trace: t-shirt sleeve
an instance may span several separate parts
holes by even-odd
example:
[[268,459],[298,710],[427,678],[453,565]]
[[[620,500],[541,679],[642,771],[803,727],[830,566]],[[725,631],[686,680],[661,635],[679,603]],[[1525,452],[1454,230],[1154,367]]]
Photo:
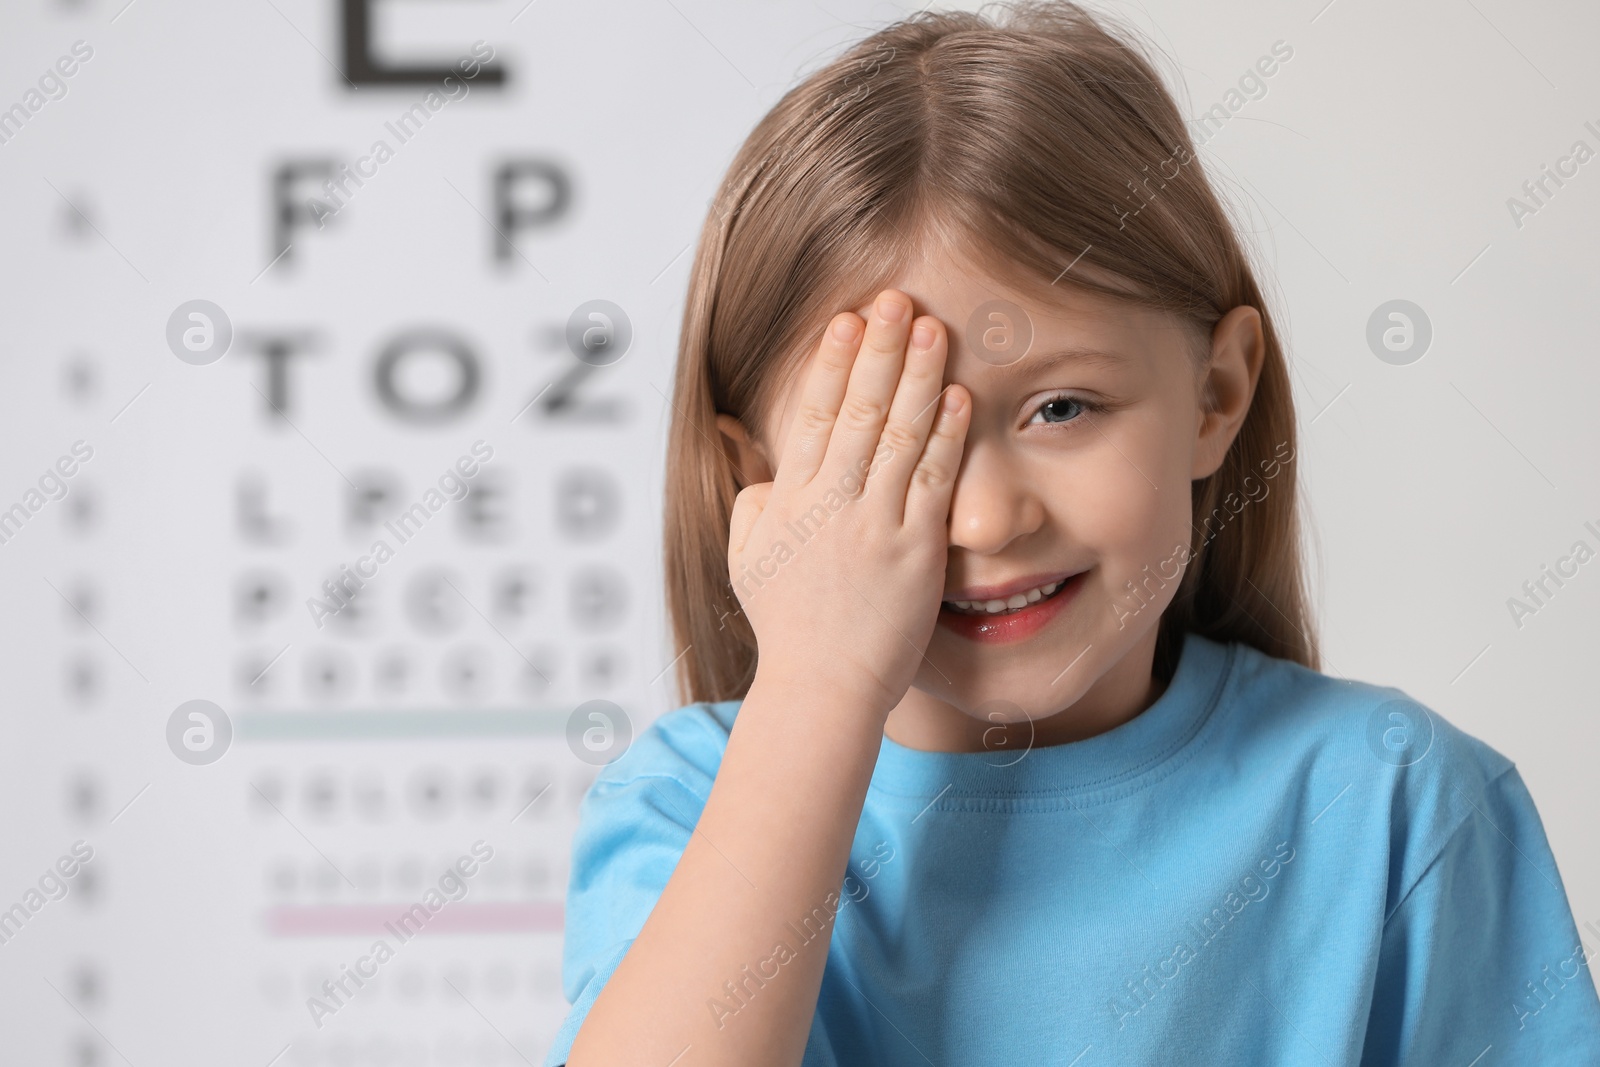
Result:
[[1507,769],[1473,796],[1461,794],[1470,810],[1385,922],[1361,1067],[1395,1067],[1400,1064],[1538,1064],[1542,1067],[1592,1067],[1600,1062],[1600,1004],[1588,963],[1600,950],[1600,937],[1581,940],[1533,800],[1515,769]]
[[675,776],[650,774],[613,782],[602,776],[584,797],[573,842],[572,865],[566,904],[562,975],[564,993],[571,1007],[544,1061],[545,1067],[564,1065],[576,1035],[594,1001],[621,962],[661,894],[689,840],[705,801]]

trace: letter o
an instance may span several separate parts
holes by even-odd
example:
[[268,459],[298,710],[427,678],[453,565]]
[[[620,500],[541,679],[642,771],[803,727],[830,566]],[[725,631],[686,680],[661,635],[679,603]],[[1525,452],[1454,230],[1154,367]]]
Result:
[[[375,385],[380,399],[391,412],[407,421],[425,423],[444,421],[463,412],[475,399],[480,383],[478,360],[468,345],[458,336],[439,329],[423,328],[406,332],[389,342],[380,352],[374,368]],[[427,401],[402,395],[397,385],[396,374],[401,362],[416,354],[430,351],[442,355],[457,365],[458,377],[454,394],[442,399]]]

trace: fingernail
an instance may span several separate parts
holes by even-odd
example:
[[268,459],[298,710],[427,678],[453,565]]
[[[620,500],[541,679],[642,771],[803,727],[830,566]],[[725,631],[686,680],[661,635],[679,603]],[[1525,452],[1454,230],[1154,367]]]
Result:
[[857,332],[855,321],[849,318],[841,318],[836,320],[832,328],[832,333],[836,340],[847,343],[855,339]]
[[925,323],[918,323],[914,328],[912,334],[912,342],[915,347],[923,350],[931,348],[934,342],[935,334],[931,327]]
[[885,321],[893,323],[899,321],[905,316],[906,309],[904,304],[891,298],[883,298],[878,301],[877,310],[880,318]]

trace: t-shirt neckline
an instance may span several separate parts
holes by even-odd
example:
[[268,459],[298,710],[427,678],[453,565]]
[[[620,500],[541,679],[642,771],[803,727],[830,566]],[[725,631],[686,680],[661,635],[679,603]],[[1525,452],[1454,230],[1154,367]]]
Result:
[[870,790],[901,796],[984,798],[1010,800],[1084,794],[1125,786],[1162,766],[1194,739],[1220,697],[1233,665],[1236,649],[1191,632],[1185,635],[1174,675],[1163,692],[1142,714],[1108,731],[1080,741],[1016,751],[933,752],[909,748],[884,735]]

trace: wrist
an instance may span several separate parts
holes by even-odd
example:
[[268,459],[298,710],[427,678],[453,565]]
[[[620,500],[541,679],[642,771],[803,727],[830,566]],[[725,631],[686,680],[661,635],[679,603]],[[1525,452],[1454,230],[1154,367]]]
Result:
[[754,697],[760,705],[775,704],[802,705],[804,715],[820,722],[868,726],[875,735],[880,735],[889,713],[899,701],[891,700],[880,685],[860,685],[812,671],[791,668],[776,662],[759,662],[746,699]]

